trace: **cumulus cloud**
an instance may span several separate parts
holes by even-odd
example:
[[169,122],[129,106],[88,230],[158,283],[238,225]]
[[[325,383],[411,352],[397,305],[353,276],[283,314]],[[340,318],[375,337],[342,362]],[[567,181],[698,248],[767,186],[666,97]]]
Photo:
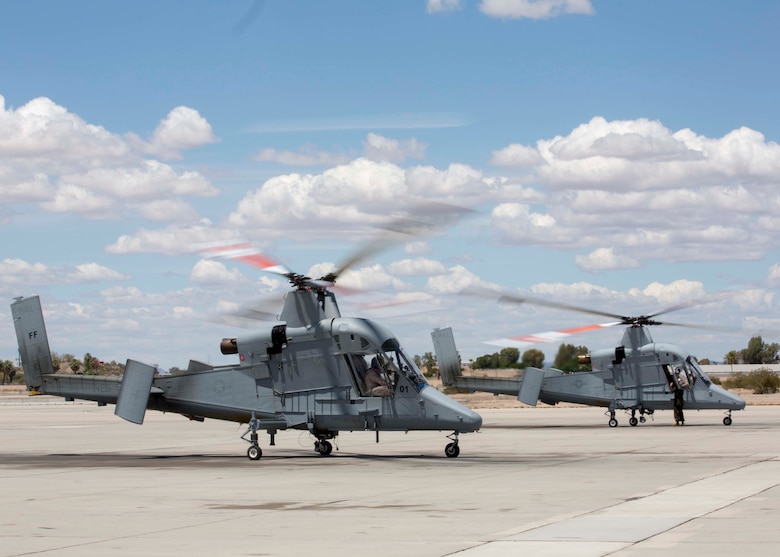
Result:
[[189,277],[192,282],[198,284],[227,285],[234,285],[237,283],[248,281],[247,277],[241,273],[239,269],[228,269],[222,262],[208,259],[202,259],[195,264],[190,273]]
[[182,226],[170,226],[163,229],[151,230],[142,228],[132,234],[122,235],[113,243],[106,247],[106,252],[114,254],[153,253],[172,255],[178,255],[197,252],[198,247],[216,241],[231,241],[241,239],[236,231],[217,228],[210,222],[205,220],[197,224]]
[[456,199],[461,197],[487,198],[502,187],[466,165],[452,165],[444,171],[428,167],[417,167],[406,169],[392,163],[359,158],[347,164],[330,168],[319,174],[292,174],[277,176],[267,181],[258,189],[245,195],[229,217],[229,223],[239,229],[274,235],[317,229],[321,231],[348,231],[354,227],[366,228],[387,221],[394,212],[400,212],[409,206],[426,199]]
[[600,272],[610,270],[634,268],[638,267],[639,263],[636,259],[618,254],[611,248],[599,248],[586,255],[578,255],[575,260],[578,267],[589,272]]
[[147,156],[152,152],[176,158],[179,151],[215,141],[210,125],[195,110],[185,107],[176,107],[160,124],[148,143],[129,133],[122,136],[90,123],[45,97],[33,99],[18,109],[6,108],[4,99],[0,96],[0,156],[3,160],[0,170],[0,194],[6,203],[36,203],[45,211],[79,213],[88,218],[116,218],[129,209],[137,211],[143,216],[154,215],[156,220],[165,219],[165,215],[158,210],[160,201],[170,201],[175,197],[178,209],[170,213],[172,221],[196,216],[181,209],[187,205],[183,198],[191,196],[214,196],[219,192],[197,171],[177,171],[168,165]]
[[217,141],[211,126],[206,119],[202,117],[198,111],[184,106],[180,106],[173,109],[160,123],[153,133],[149,146],[149,152],[165,158],[181,159],[180,151],[213,143]]
[[425,152],[427,145],[419,142],[415,139],[403,140],[390,139],[374,133],[369,133],[364,143],[365,155],[367,159],[378,161],[386,161],[396,163],[400,163],[409,158],[415,158],[420,159],[424,157]]
[[[30,262],[16,258],[7,258],[0,261],[0,285],[6,288],[37,286],[51,284],[81,284],[107,281],[112,282],[129,280],[131,277],[94,262],[68,266],[52,267],[39,262]],[[18,293],[11,292],[12,295],[18,295]]]
[[445,273],[447,270],[441,262],[434,260],[421,257],[413,259],[406,259],[394,262],[388,265],[388,271],[393,274],[399,276],[431,276]]
[[[780,226],[780,197],[775,193],[780,181],[780,146],[754,130],[740,127],[719,138],[707,138],[688,129],[673,132],[657,121],[645,119],[609,121],[596,116],[564,136],[538,140],[535,146],[510,145],[493,153],[492,163],[528,167],[531,175],[524,180],[546,193],[543,198],[521,203],[515,201],[494,207],[491,224],[506,242],[524,245],[548,246],[568,250],[591,250],[590,255],[578,257],[577,264],[590,271],[633,267],[648,259],[672,261],[710,261],[760,258],[771,249]],[[611,246],[611,251],[599,251],[605,245]]]
[[497,166],[534,166],[543,162],[543,160],[539,152],[536,148],[519,144],[513,144],[492,153],[490,163]]
[[570,14],[587,15],[592,15],[594,10],[589,0],[482,0],[479,6],[480,11],[491,17],[521,19],[519,18],[538,19],[546,19]]
[[493,289],[497,287],[496,285],[485,281],[461,265],[457,265],[448,269],[447,273],[441,274],[431,277],[427,280],[427,289],[435,294],[444,295],[460,293],[468,288],[489,288]]
[[126,158],[130,152],[129,145],[121,138],[109,132],[101,126],[89,124],[79,117],[45,97],[36,98],[17,109],[6,109],[4,97],[0,96],[0,155],[8,157],[50,157],[70,160],[89,159],[105,159],[114,160]]

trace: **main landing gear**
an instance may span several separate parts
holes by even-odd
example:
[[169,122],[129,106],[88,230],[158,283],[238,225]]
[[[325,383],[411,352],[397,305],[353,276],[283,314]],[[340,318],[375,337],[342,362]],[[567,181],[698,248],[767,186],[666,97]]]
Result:
[[[645,414],[652,416],[654,410],[650,409],[638,408],[640,415],[637,419],[636,413],[637,409],[632,407],[631,412],[631,416],[629,419],[630,426],[634,427],[641,423],[645,423],[647,421]],[[615,408],[610,408],[606,414],[609,414],[610,418],[608,423],[610,427],[618,427],[618,422],[615,416]]]
[[328,439],[334,439],[338,433],[324,432],[322,433],[317,433],[316,436],[317,438],[314,444],[314,450],[322,456],[330,456],[333,450],[333,445]]
[[[252,417],[249,422],[248,430],[240,437],[251,444],[247,451],[247,457],[251,460],[259,460],[262,456],[262,450],[258,443],[258,437],[257,430],[259,424],[253,412]],[[245,436],[250,433],[250,437],[248,440]]]
[[[240,437],[251,445],[247,450],[247,457],[251,460],[259,460],[263,454],[258,442],[258,436],[257,431],[261,423],[258,421],[253,413],[248,425],[247,431]],[[270,436],[270,445],[275,446],[275,435],[277,431],[276,429],[268,429],[267,431]],[[249,434],[249,439],[246,438],[247,434]]]

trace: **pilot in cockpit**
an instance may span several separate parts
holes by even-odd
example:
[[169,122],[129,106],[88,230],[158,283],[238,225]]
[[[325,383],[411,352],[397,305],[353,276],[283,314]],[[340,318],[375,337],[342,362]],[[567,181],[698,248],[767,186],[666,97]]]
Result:
[[392,390],[389,384],[382,374],[377,357],[371,359],[371,365],[366,372],[366,379],[365,377],[366,388],[369,394],[375,396],[392,396]]

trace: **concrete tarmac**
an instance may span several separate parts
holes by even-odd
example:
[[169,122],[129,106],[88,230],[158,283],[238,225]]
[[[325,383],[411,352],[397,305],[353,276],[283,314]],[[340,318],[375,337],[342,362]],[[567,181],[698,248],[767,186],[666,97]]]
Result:
[[332,555],[493,557],[510,555],[635,556],[668,554],[709,555],[775,555],[780,547],[780,406],[751,406],[735,415],[731,427],[722,426],[720,411],[687,412],[686,427],[673,427],[671,412],[660,412],[649,422],[632,428],[620,413],[621,426],[609,429],[604,411],[596,408],[535,408],[482,411],[483,431],[460,436],[461,457],[445,458],[446,432],[381,433],[378,445],[372,432],[342,433],[331,457],[318,456],[307,433],[279,432],[274,447],[262,436],[263,459],[254,462],[245,457],[246,444],[239,439],[245,428],[219,421],[190,422],[180,416],[148,412],[143,427],[115,418],[113,408],[41,398],[0,399],[0,555],[131,556],[269,555],[273,556]]

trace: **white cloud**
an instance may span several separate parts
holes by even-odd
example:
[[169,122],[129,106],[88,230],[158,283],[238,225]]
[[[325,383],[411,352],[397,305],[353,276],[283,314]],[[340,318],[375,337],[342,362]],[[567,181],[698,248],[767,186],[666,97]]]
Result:
[[238,269],[229,269],[221,262],[209,259],[202,259],[197,262],[192,269],[189,276],[190,280],[197,284],[205,284],[233,286],[237,283],[248,282],[249,279]]
[[639,266],[639,262],[633,258],[616,254],[612,248],[599,248],[586,255],[577,255],[575,260],[578,267],[589,272],[599,272],[609,270],[635,268]]
[[424,158],[425,152],[427,145],[419,142],[415,139],[403,140],[390,139],[374,133],[368,133],[367,137],[363,144],[366,158],[376,161],[386,161],[396,163],[400,163],[409,158],[415,158],[419,159]]
[[115,206],[114,202],[109,198],[104,196],[98,195],[84,188],[69,184],[64,184],[59,186],[52,200],[40,203],[44,209],[54,212],[77,212],[89,218],[104,219],[115,218],[113,211]]
[[16,110],[5,108],[5,99],[0,95],[0,155],[7,157],[49,157],[69,160],[122,159],[129,155],[129,147],[125,141],[100,126],[92,125],[45,97],[35,98]]
[[450,12],[462,9],[463,5],[463,0],[427,0],[427,11],[429,14]]
[[569,14],[592,15],[594,10],[589,0],[482,0],[479,6],[480,11],[489,16],[503,18],[514,18],[545,19]]
[[[6,109],[4,99],[0,98],[0,195],[8,203],[37,203],[45,211],[77,213],[89,218],[118,218],[125,210],[136,210],[156,220],[166,220],[165,214],[156,210],[161,202],[173,202],[178,209],[169,213],[171,222],[194,218],[194,214],[185,215],[186,202],[171,197],[214,196],[219,192],[202,175],[194,171],[176,171],[168,165],[143,156],[150,151],[173,156],[180,150],[215,141],[210,126],[193,108],[177,107],[165,118],[155,132],[151,143],[146,144],[133,134],[117,135],[100,126],[90,124],[45,97],[35,98],[18,109]],[[125,203],[126,199],[133,199],[136,203]]]
[[780,264],[774,264],[770,266],[767,277],[769,284],[775,287],[780,286]]
[[420,257],[413,259],[406,259],[394,262],[388,265],[387,269],[391,274],[399,276],[429,276],[447,273],[446,267],[441,262],[431,259]]
[[165,158],[181,159],[180,150],[203,146],[217,141],[211,126],[206,119],[202,117],[198,111],[184,106],[180,106],[173,109],[160,123],[153,133],[149,146],[149,152]]
[[346,155],[339,153],[335,153],[319,150],[309,145],[307,145],[301,148],[300,152],[286,151],[281,151],[271,148],[261,148],[254,157],[254,160],[261,162],[271,162],[285,165],[298,166],[328,166],[348,163],[349,159]]
[[536,148],[518,144],[513,144],[492,153],[490,163],[499,166],[534,166],[544,162],[539,152]]
[[660,304],[667,306],[675,304],[689,302],[704,297],[706,293],[704,286],[701,282],[682,279],[666,284],[655,282],[650,284],[642,290],[636,289],[632,289],[628,292],[633,296],[654,298]]
[[569,135],[539,140],[534,148],[514,144],[493,153],[493,161],[509,165],[532,164],[537,152],[540,157],[526,180],[548,190],[546,196],[495,206],[491,222],[504,241],[529,246],[548,246],[564,250],[597,250],[608,244],[613,252],[595,251],[578,259],[580,267],[590,270],[633,267],[651,258],[667,261],[709,261],[758,259],[773,249],[780,224],[780,197],[775,192],[780,183],[780,145],[767,141],[761,133],[742,127],[719,138],[707,138],[686,129],[674,133],[659,122],[646,119],[609,121],[598,116],[575,128]]
[[438,275],[431,277],[427,280],[427,289],[434,294],[446,295],[459,293],[466,289],[471,287],[486,288],[495,288],[496,285],[486,282],[478,276],[462,266],[458,265],[448,269],[447,273]]
[[131,277],[96,263],[86,263],[73,266],[54,267],[38,262],[29,262],[21,259],[7,258],[0,261],[0,284],[7,294],[14,296],[20,294],[11,289],[58,284],[81,284],[107,281],[112,282],[129,280]]
[[132,235],[122,235],[112,244],[106,247],[106,252],[114,254],[147,253],[156,253],[170,255],[178,255],[195,252],[199,246],[212,242],[226,240],[235,240],[240,239],[237,232],[214,227],[209,221],[204,221],[198,224],[185,226],[172,226],[159,230],[140,229]]

